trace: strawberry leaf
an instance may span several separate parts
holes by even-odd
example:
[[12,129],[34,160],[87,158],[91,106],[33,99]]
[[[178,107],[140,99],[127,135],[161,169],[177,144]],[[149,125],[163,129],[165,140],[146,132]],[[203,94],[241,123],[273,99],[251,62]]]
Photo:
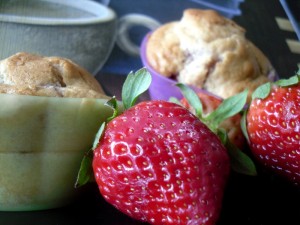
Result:
[[254,163],[251,158],[239,149],[233,144],[230,141],[225,131],[224,131],[220,129],[218,131],[218,135],[224,145],[228,151],[228,153],[230,157],[230,162],[232,170],[238,173],[251,176],[256,176],[257,174],[256,168]]
[[119,113],[117,100],[116,99],[114,95],[110,100],[109,100],[104,104],[106,105],[113,109],[113,113],[111,117],[107,118],[107,122],[110,121],[115,118],[118,114]]
[[189,104],[191,106],[195,109],[195,113],[198,118],[202,118],[203,109],[202,104],[197,94],[192,89],[185,85],[181,83],[179,83],[175,85],[178,87],[179,87],[184,97],[185,97]]
[[93,151],[97,146],[99,141],[103,134],[105,129],[106,123],[102,123],[95,137],[92,149]]
[[268,82],[264,84],[255,89],[255,90],[252,94],[252,99],[256,99],[257,98],[262,99],[266,98],[269,94],[271,90],[271,84],[272,83]]
[[151,76],[149,72],[144,68],[142,68],[135,73],[131,72],[128,74],[126,79],[123,85],[122,92],[122,101],[125,109],[129,109],[130,107],[134,105],[138,97],[148,89],[151,83]]
[[275,84],[276,84],[281,87],[285,87],[293,85],[299,83],[299,79],[298,75],[294,75],[296,76],[293,76],[287,79],[281,79],[275,82]]
[[228,141],[228,137],[227,134],[225,130],[221,128],[220,127],[217,131],[217,134],[223,144],[226,145],[224,144]]
[[90,150],[86,152],[81,163],[80,167],[75,184],[75,188],[78,188],[86,184],[91,181],[93,181],[94,178],[92,166],[93,155],[93,151],[91,148]]
[[245,106],[247,99],[248,90],[244,90],[244,91],[236,95],[230,97],[224,100],[223,101],[216,110],[209,114],[206,118],[210,123],[213,129],[217,128],[220,123],[226,119],[239,113],[240,113]]
[[224,146],[228,149],[228,155],[229,153],[231,163],[231,167],[235,172],[251,176],[255,176],[257,175],[257,171],[254,163],[250,157],[242,151],[236,147],[236,146],[229,142],[226,142],[228,143]]
[[[236,172],[247,175],[255,176],[257,173],[256,168],[254,163],[250,157],[240,150],[233,144],[231,143],[225,130],[221,129],[219,126],[220,123],[226,119],[239,113],[242,112],[246,104],[248,93],[248,89],[236,95],[224,100],[223,101],[216,110],[209,114],[207,117],[203,118],[202,113],[202,104],[200,99],[196,93],[192,89],[185,85],[180,83],[176,85],[180,88],[180,89],[184,97],[188,102],[196,111],[196,116],[210,128],[219,137],[221,141],[228,151],[230,158],[231,164],[231,168]],[[173,101],[177,101],[174,98]]]
[[93,155],[93,151],[97,146],[100,138],[101,138],[106,125],[105,121],[100,127],[95,137],[94,144],[93,142],[93,147],[86,152],[81,163],[79,171],[77,177],[75,185],[75,189],[76,188],[80,187],[90,182],[94,181],[94,176],[92,166]]
[[[268,83],[263,84],[257,88],[256,89],[252,94],[252,100],[257,98],[260,99],[265,99],[269,94],[271,90],[272,84],[271,82],[266,82]],[[299,78],[300,68],[296,75],[293,76],[287,79],[281,79],[275,82],[273,83],[281,87],[286,87],[294,85],[298,83],[299,83]]]
[[241,129],[248,143],[249,143],[249,138],[247,130],[247,125],[246,127],[247,120],[246,122],[247,118],[247,110],[245,110],[242,115],[241,124]]
[[229,156],[230,158],[230,162],[232,170],[238,173],[251,176],[256,176],[257,174],[256,168],[254,163],[250,157],[242,151],[235,146],[235,145],[231,143],[225,131],[224,131],[220,129],[218,131],[218,135],[224,145],[228,151]]
[[170,97],[169,100],[169,102],[171,102],[175,103],[179,105],[182,105],[179,99],[178,99],[174,97]]

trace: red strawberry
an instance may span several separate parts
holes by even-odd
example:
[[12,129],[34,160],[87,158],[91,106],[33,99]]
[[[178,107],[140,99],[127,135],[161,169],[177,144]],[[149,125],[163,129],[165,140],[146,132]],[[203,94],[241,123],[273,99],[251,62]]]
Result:
[[95,177],[101,192],[105,199],[121,211],[136,219],[156,224],[214,224],[218,217],[221,207],[223,192],[229,172],[229,159],[226,151],[218,137],[213,133],[199,120],[187,110],[177,104],[161,101],[151,101],[139,103],[108,123],[103,136],[94,152],[93,168],[95,172]]
[[287,80],[281,80],[273,84],[268,83],[259,88],[255,93],[247,114],[246,124],[251,150],[258,161],[268,168],[285,177],[294,183],[300,184],[300,114],[300,93],[299,74]]
[[[229,140],[239,148],[243,150],[246,146],[246,140],[243,133],[240,125],[241,119],[242,118],[241,114],[237,114],[223,121],[219,126],[224,129],[227,132]],[[201,101],[203,106],[203,112],[205,115],[210,113],[214,111],[221,104],[223,100],[220,98],[216,96],[210,94],[203,91],[204,92],[197,92],[197,94]],[[186,98],[184,98],[180,100],[181,104],[192,112],[194,113],[194,109],[191,107]]]
[[[236,168],[239,161],[229,161],[228,153],[224,146],[230,146],[225,133],[218,130],[217,125],[222,122],[222,118],[226,118],[240,109],[246,100],[246,94],[243,102],[239,96],[232,101],[224,101],[220,107],[208,116],[215,121],[210,123],[211,129],[187,109],[178,104],[164,101],[148,101],[133,105],[139,95],[149,87],[151,80],[151,75],[143,69],[134,74],[129,74],[122,89],[122,98],[125,111],[118,116],[118,105],[114,98],[107,103],[114,109],[114,115],[110,118],[108,123],[102,125],[95,140],[93,148],[84,158],[77,181],[77,185],[81,185],[89,180],[81,175],[88,175],[89,168],[87,164],[92,162],[94,177],[104,198],[122,212],[136,219],[154,224],[199,225],[197,224],[212,225],[216,223],[220,213],[225,186],[229,175],[230,163]],[[191,96],[196,95],[198,102],[195,103],[197,117],[200,113],[199,106],[201,106],[198,96],[185,86],[179,85],[185,94]],[[240,151],[234,151],[229,153],[240,156]],[[221,133],[220,138],[215,133]],[[241,168],[247,173],[247,169]]]

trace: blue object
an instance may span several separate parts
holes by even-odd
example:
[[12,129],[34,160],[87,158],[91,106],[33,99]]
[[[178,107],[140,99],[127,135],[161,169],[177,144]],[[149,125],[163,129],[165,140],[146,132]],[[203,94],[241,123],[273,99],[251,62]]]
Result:
[[280,0],[281,3],[296,33],[299,40],[300,40],[300,1],[298,0]]
[[244,1],[244,0],[203,0],[190,0],[193,1],[193,2],[201,4],[203,6],[214,9],[217,11],[227,14],[227,17],[231,17],[230,18],[237,15],[241,15],[241,11],[239,8],[240,3]]

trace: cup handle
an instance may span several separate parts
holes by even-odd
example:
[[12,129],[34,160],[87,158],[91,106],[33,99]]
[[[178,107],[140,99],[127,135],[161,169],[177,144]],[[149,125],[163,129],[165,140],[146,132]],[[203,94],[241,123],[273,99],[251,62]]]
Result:
[[153,18],[145,15],[139,14],[131,13],[126,15],[125,15],[119,19],[119,23],[117,35],[116,40],[117,45],[125,52],[130,55],[135,56],[139,56],[140,54],[140,47],[136,44],[132,42],[129,36],[128,32],[131,27],[136,26],[144,26],[150,29],[150,30],[154,30],[155,29],[161,25],[162,24]]

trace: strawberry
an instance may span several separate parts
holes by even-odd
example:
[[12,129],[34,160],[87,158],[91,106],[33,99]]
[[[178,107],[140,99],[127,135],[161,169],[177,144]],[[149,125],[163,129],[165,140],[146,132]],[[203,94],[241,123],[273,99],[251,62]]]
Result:
[[248,137],[251,150],[258,162],[266,168],[281,176],[295,184],[300,185],[300,132],[300,83],[299,85],[300,69],[298,74],[286,80],[280,80],[274,83],[267,83],[257,89],[253,94],[252,101],[247,112],[245,129]]
[[[242,118],[241,114],[237,114],[233,116],[228,118],[222,122],[219,126],[225,130],[227,132],[229,140],[239,148],[243,150],[246,146],[246,140],[243,133],[240,125],[241,119]],[[203,106],[203,114],[207,115],[208,114],[215,110],[222,103],[223,99],[204,91],[201,92],[197,92],[197,94],[201,101]],[[194,113],[194,109],[191,107],[186,98],[184,98],[180,100],[181,104],[192,112]]]
[[[90,169],[87,164],[92,163],[92,170],[94,174],[94,178],[104,199],[125,214],[135,219],[157,225],[163,224],[192,225],[212,225],[217,222],[221,209],[224,192],[230,172],[231,162],[225,146],[227,142],[226,133],[219,131],[217,125],[222,121],[221,117],[226,118],[236,111],[243,107],[247,94],[243,94],[245,100],[239,104],[240,97],[229,104],[225,104],[223,109],[218,107],[218,113],[211,113],[211,118],[215,120],[210,128],[198,118],[201,104],[198,98],[195,104],[197,116],[192,113],[187,109],[176,103],[156,100],[141,102],[135,105],[138,96],[149,87],[151,80],[151,75],[142,68],[136,74],[132,73],[128,75],[122,90],[122,96],[124,111],[119,113],[118,102],[113,98],[108,103],[114,110],[114,115],[100,128],[95,140],[93,148],[87,154],[83,161],[76,185],[81,185],[89,180],[88,174]],[[183,85],[179,85],[189,100],[194,98],[195,93]]]
[[94,153],[93,168],[100,191],[106,200],[123,212],[136,219],[156,224],[214,224],[219,214],[224,188],[229,172],[229,160],[226,150],[217,136],[213,133],[199,120],[187,110],[176,104],[163,101],[150,101],[141,103],[125,111],[122,115],[115,118],[107,124],[105,132]]

